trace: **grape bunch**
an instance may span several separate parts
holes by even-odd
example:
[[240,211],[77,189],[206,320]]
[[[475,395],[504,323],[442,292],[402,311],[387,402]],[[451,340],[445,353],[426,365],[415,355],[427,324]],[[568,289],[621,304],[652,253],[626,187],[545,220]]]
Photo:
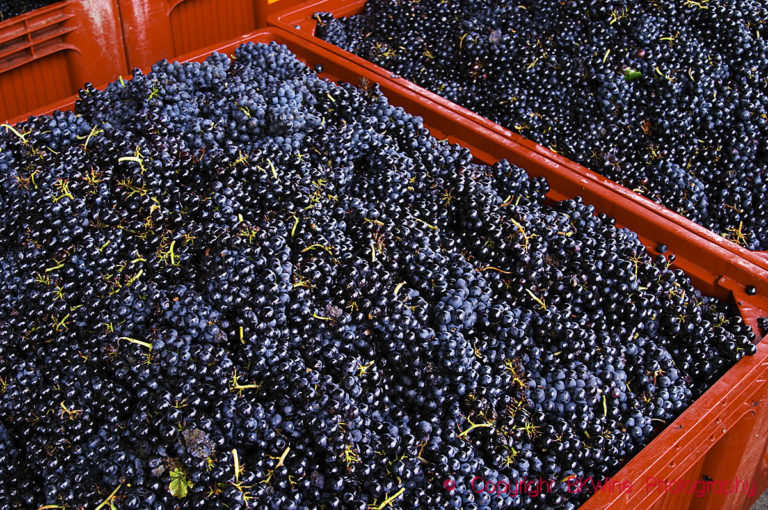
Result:
[[502,496],[472,490],[472,478],[507,482],[611,476],[742,356],[755,352],[752,331],[729,305],[701,294],[674,264],[674,255],[651,257],[632,232],[577,198],[555,203],[547,201],[548,183],[502,160],[490,166],[474,161],[468,149],[432,138],[421,120],[390,104],[376,87],[358,88],[321,79],[285,47],[273,43],[241,46],[232,58],[215,53],[202,63],[156,63],[151,72],[110,84],[103,92],[86,85],[73,113],[57,113],[0,129],[0,509],[54,508],[181,509],[321,509],[576,508],[591,492],[571,494],[561,482],[549,494]]
[[583,165],[752,250],[768,250],[768,181],[765,173],[768,160],[768,13],[765,2],[713,0],[674,2],[612,0],[596,2],[582,0],[508,2],[497,0],[369,0],[361,14],[337,20],[329,13],[317,13],[317,36],[390,70],[438,94]]

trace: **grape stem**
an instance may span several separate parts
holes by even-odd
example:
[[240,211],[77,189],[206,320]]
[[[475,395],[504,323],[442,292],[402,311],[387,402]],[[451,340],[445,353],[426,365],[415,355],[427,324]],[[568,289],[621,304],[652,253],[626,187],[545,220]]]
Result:
[[394,501],[402,495],[405,489],[401,487],[399,491],[398,491],[390,497],[387,497],[381,504],[377,505],[374,503],[373,505],[369,505],[369,509],[374,510],[382,510],[388,506],[391,506]]
[[122,484],[120,484],[104,501],[95,508],[95,510],[100,510],[108,505],[112,508],[114,508],[112,501],[122,486]]

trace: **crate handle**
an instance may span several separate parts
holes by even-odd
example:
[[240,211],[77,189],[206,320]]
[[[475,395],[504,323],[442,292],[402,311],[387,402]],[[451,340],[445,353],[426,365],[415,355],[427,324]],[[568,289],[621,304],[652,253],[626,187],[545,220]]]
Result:
[[[5,26],[0,27],[0,73],[6,72],[35,60],[63,51],[71,51],[80,52],[77,47],[62,42],[67,34],[75,31],[75,27],[64,25],[70,20],[74,18],[74,12],[64,10],[71,4],[68,2],[55,9],[45,10],[47,16],[40,16],[36,13],[10,20]],[[53,17],[49,13],[54,13],[59,10]]]

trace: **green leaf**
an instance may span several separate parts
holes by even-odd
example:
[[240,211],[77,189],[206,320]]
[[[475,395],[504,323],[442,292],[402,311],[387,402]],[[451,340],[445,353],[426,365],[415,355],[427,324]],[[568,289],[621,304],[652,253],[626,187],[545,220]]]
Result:
[[624,76],[627,81],[633,81],[641,77],[642,76],[642,72],[632,68],[625,68],[624,71]]
[[187,474],[180,468],[175,468],[170,473],[171,480],[169,486],[169,490],[172,496],[179,498],[184,498],[187,494],[188,488],[193,487],[193,483],[187,479]]

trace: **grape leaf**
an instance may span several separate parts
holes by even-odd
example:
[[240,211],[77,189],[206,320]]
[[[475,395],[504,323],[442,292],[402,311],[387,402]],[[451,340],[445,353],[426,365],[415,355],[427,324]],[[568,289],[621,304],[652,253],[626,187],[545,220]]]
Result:
[[171,480],[169,486],[169,491],[174,497],[181,498],[186,497],[188,489],[189,488],[193,487],[193,483],[187,479],[187,475],[181,468],[175,468],[170,473]]
[[625,69],[624,70],[624,76],[627,81],[633,81],[641,77],[642,76],[642,72],[632,68],[627,68]]

